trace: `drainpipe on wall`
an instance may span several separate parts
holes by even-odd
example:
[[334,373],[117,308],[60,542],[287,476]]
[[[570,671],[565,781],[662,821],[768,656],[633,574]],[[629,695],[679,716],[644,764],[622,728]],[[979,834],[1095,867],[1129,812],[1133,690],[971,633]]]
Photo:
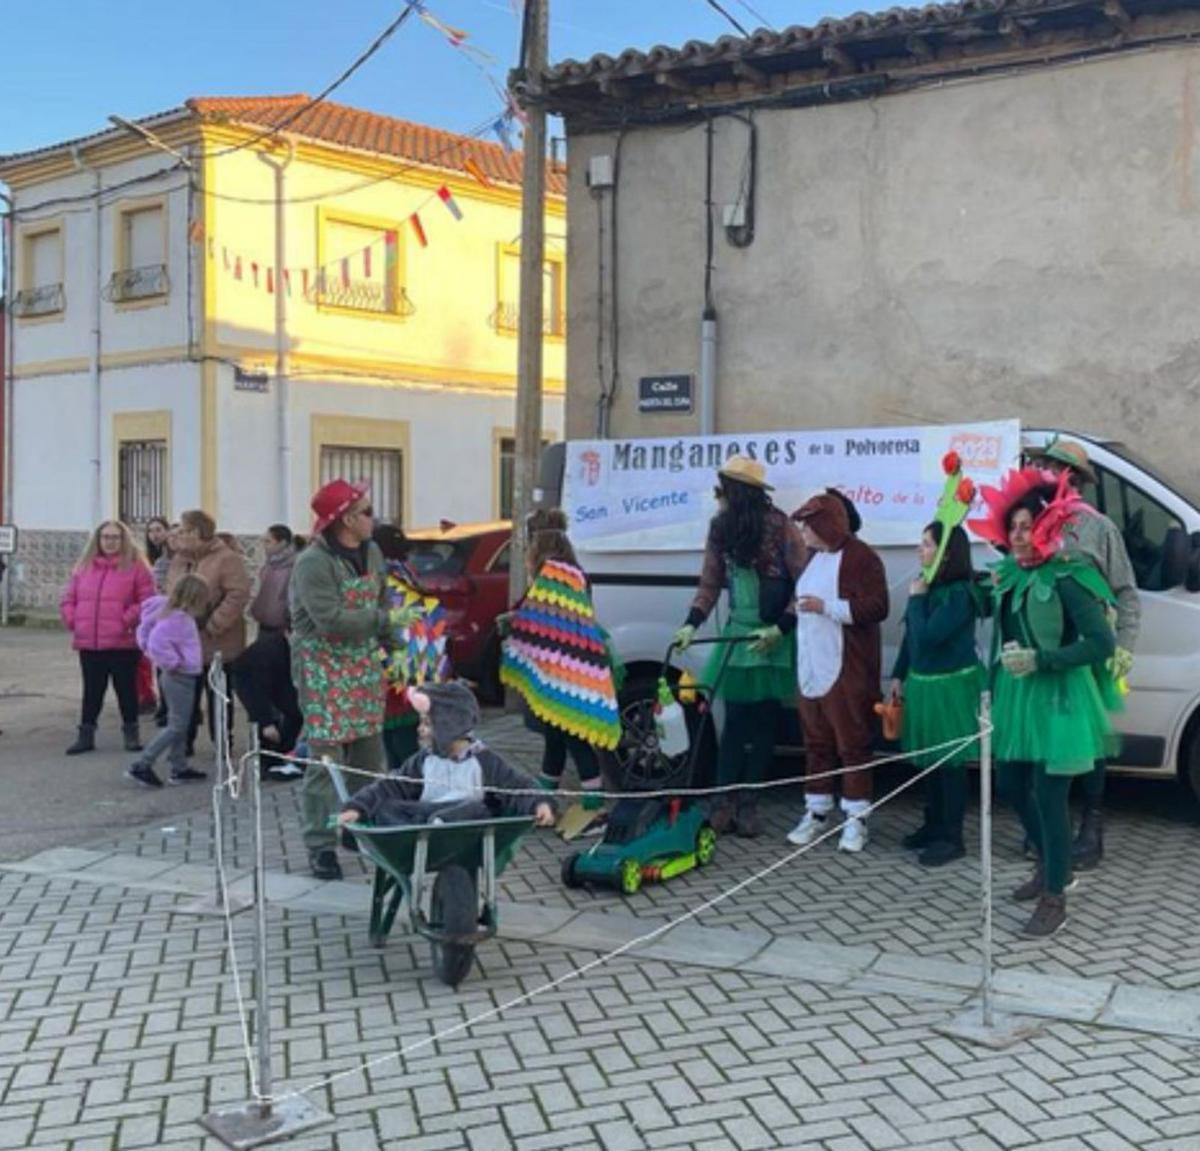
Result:
[[275,317],[275,346],[276,417],[278,456],[278,508],[279,522],[291,525],[291,446],[290,442],[287,319],[286,303],[287,295],[283,278],[286,266],[286,236],[285,223],[286,205],[284,172],[294,157],[294,146],[290,140],[281,139],[286,151],[286,157],[279,161],[267,153],[257,152],[258,158],[273,169],[274,185],[275,266],[274,273]]
[[72,157],[78,170],[92,171],[94,179],[94,209],[93,213],[95,274],[93,309],[93,346],[90,375],[91,383],[92,448],[91,469],[92,477],[92,503],[91,526],[99,524],[103,516],[103,506],[101,476],[102,472],[102,419],[101,364],[102,342],[101,316],[102,265],[101,204],[102,180],[100,170],[89,164],[77,146],[72,149]]
[[[13,523],[13,469],[14,349],[15,322],[14,318],[15,228],[15,206],[11,197],[0,191],[0,198],[6,205],[8,226],[5,233],[4,254],[5,316],[3,403],[4,426],[3,431],[3,501],[0,510],[0,522]],[[2,580],[2,598],[0,602],[0,624],[7,626],[9,617],[12,581],[14,574],[11,570],[12,557],[9,557],[9,566]]]
[[715,388],[717,341],[717,315],[714,307],[707,305],[703,313],[701,326],[700,387],[700,430],[702,435],[712,435],[715,431]]

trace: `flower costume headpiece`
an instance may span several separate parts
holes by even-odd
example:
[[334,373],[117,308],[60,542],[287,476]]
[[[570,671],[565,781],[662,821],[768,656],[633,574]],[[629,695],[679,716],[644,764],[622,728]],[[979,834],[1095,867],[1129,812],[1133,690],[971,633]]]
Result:
[[922,575],[927,583],[931,583],[939,570],[953,529],[961,524],[969,511],[976,494],[975,484],[962,474],[962,462],[957,452],[951,450],[943,457],[942,465],[946,478],[933,521],[940,523],[943,529],[934,559],[930,564],[922,568]]
[[1021,565],[1025,567],[1040,566],[1061,551],[1064,529],[1068,522],[1080,514],[1090,514],[1092,509],[1071,486],[1069,473],[1059,475],[1035,466],[1028,466],[1019,470],[1009,470],[998,489],[984,484],[981,493],[988,515],[967,521],[967,527],[981,538],[1004,550],[1009,548],[1007,520],[1011,508],[1032,493],[1041,492],[1048,498],[1047,506],[1034,518],[1032,530],[1032,555]]

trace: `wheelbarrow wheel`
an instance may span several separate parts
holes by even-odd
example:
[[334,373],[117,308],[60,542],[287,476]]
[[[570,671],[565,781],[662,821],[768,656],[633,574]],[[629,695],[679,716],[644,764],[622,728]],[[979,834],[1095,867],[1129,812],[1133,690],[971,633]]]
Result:
[[[451,938],[467,936],[477,930],[478,899],[474,877],[462,866],[448,866],[439,871],[433,885],[430,902],[430,925]],[[438,979],[455,989],[467,975],[472,965],[475,949],[474,943],[462,943],[432,939],[431,944],[433,966]]]
[[570,889],[577,889],[582,887],[583,883],[577,872],[576,865],[580,856],[580,852],[575,852],[564,858],[561,869],[561,878],[564,885]]

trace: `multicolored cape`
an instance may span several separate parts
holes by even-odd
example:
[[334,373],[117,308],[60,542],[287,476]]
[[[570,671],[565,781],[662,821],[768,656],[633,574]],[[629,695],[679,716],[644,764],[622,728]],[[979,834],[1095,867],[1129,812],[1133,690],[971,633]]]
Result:
[[537,718],[595,746],[614,750],[620,739],[619,712],[606,636],[596,621],[583,571],[562,561],[547,561],[511,617],[509,634],[503,643],[500,673],[501,682],[519,692]]
[[446,651],[448,635],[448,615],[439,600],[416,589],[405,579],[403,571],[390,566],[387,581],[389,606],[394,609],[406,609],[410,614],[415,608],[415,615],[411,622],[393,629],[389,644],[380,652],[390,692],[402,694],[410,687],[446,681],[451,675],[450,662]]

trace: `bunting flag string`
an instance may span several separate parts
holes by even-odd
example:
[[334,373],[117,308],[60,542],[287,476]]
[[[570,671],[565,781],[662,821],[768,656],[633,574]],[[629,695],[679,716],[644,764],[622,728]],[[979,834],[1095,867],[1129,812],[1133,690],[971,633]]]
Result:
[[449,189],[446,185],[442,185],[437,190],[437,195],[449,211],[456,221],[460,221],[464,218],[462,212]]

